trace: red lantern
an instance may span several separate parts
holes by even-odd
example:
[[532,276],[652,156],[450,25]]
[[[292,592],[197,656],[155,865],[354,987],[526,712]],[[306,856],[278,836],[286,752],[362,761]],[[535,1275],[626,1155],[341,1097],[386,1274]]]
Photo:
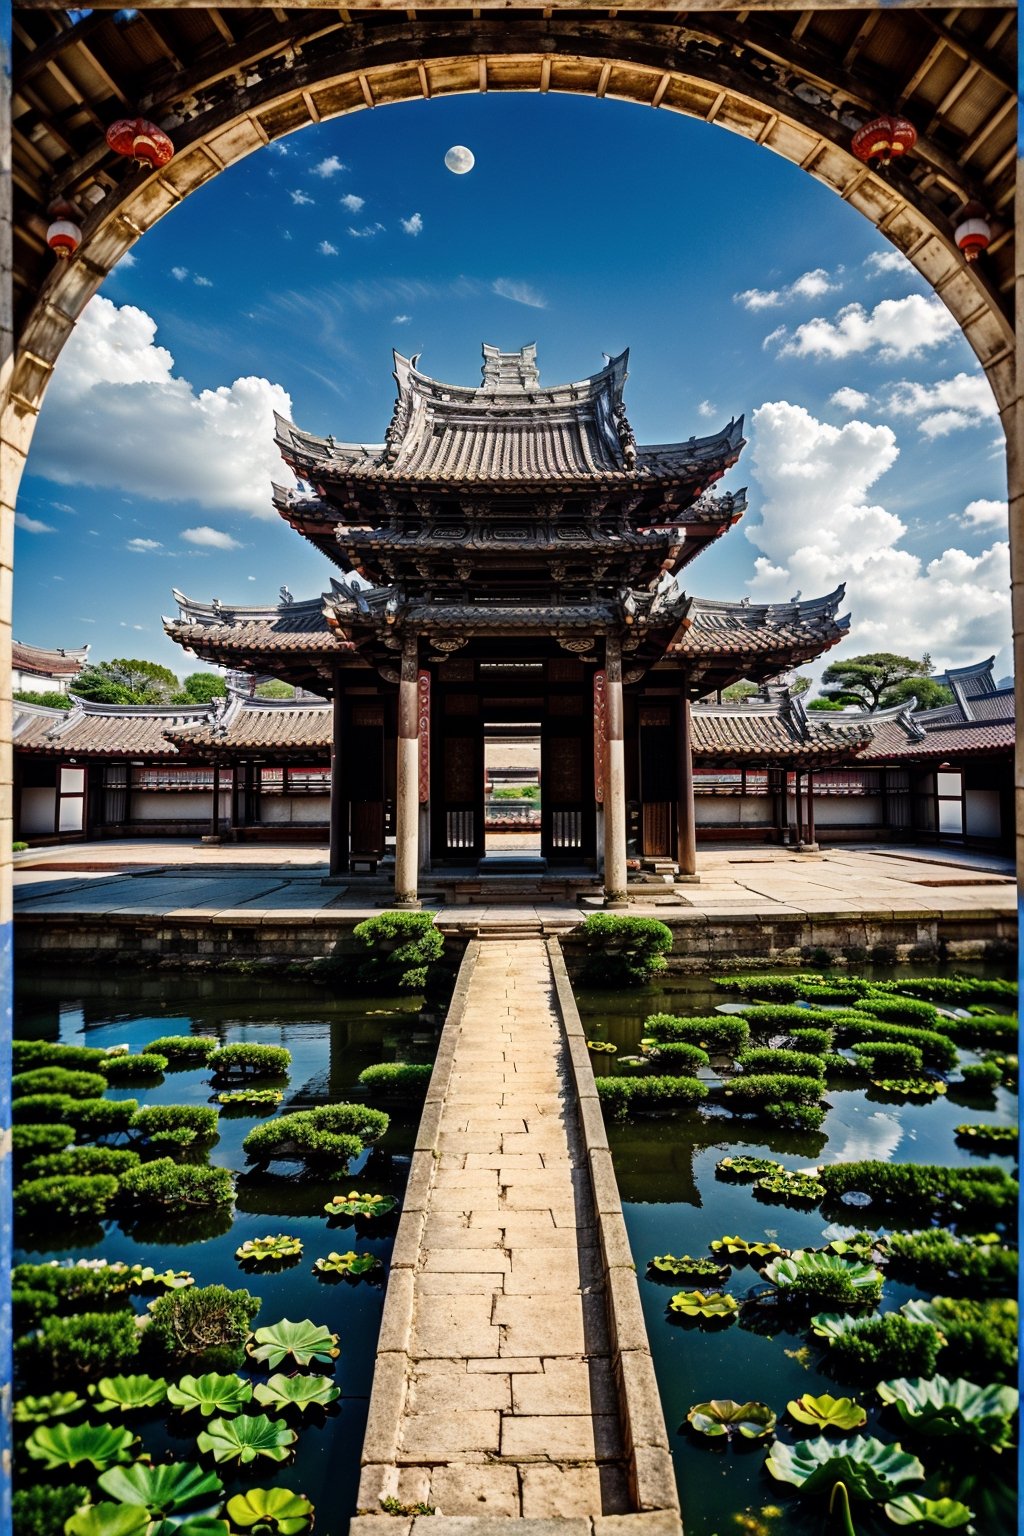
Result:
[[917,140],[917,133],[912,123],[902,117],[894,115],[884,115],[866,124],[855,133],[851,142],[852,152],[866,164],[876,163],[886,166],[894,159],[902,156],[912,150]]
[[142,118],[115,121],[106,131],[106,141],[109,147],[117,153],[133,160],[136,165],[157,169],[167,164],[174,154],[174,147],[171,140],[158,126]]
[[59,198],[49,204],[48,211],[51,221],[46,234],[47,244],[57,257],[62,260],[69,260],[81,244],[82,232],[77,220],[81,216],[76,206],[66,199]]
[[958,215],[954,237],[967,262],[972,263],[976,261],[979,255],[987,249],[991,240],[991,227],[988,221],[985,208],[979,201],[967,202]]

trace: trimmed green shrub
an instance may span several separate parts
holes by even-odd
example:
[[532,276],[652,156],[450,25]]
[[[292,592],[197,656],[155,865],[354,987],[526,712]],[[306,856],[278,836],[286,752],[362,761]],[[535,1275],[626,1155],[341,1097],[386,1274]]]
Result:
[[875,991],[889,991],[921,997],[937,1002],[963,1006],[984,999],[1002,1002],[1016,1001],[1018,992],[1016,983],[1008,980],[975,978],[958,975],[951,977],[935,977],[904,979],[876,985]]
[[940,1017],[934,1026],[937,1031],[951,1038],[958,1046],[1003,1050],[1015,1050],[1018,1042],[1018,1020],[1011,1016],[991,1015],[972,1017],[968,1019],[951,1019]]
[[12,1061],[14,1069],[20,1072],[34,1067],[51,1066],[89,1071],[98,1071],[97,1064],[107,1055],[104,1050],[92,1047],[68,1045],[34,1040],[14,1040],[12,1044]]
[[821,1057],[805,1052],[767,1047],[745,1050],[737,1058],[737,1064],[747,1074],[780,1073],[821,1079],[825,1076]]
[[37,1226],[41,1219],[72,1222],[103,1218],[118,1189],[118,1179],[111,1175],[72,1177],[66,1176],[44,1177],[24,1181],[14,1190],[13,1207],[15,1219]]
[[937,1325],[946,1341],[942,1351],[942,1369],[949,1376],[961,1375],[982,1382],[1015,1382],[1017,1374],[1018,1348],[1018,1309],[1016,1301],[999,1299],[978,1300],[962,1298],[933,1297],[929,1309],[937,1318]]
[[951,1070],[957,1063],[957,1051],[952,1041],[941,1033],[906,1025],[881,1022],[866,1018],[863,1024],[857,1023],[857,1016],[846,1015],[837,1028],[837,1034],[843,1043],[865,1040],[911,1045],[921,1050],[924,1063],[943,1071]]
[[22,1163],[35,1156],[62,1151],[74,1141],[74,1130],[69,1126],[56,1123],[49,1124],[17,1123],[12,1128],[12,1147],[17,1162]]
[[87,1488],[76,1485],[57,1487],[37,1484],[14,1489],[12,1496],[12,1508],[13,1530],[20,1536],[64,1536],[64,1524],[88,1498]]
[[197,1166],[177,1163],[170,1158],[160,1158],[129,1171],[120,1182],[119,1203],[133,1207],[159,1206],[166,1209],[181,1210],[196,1207],[228,1207],[234,1200],[233,1178],[229,1169]]
[[211,1143],[219,1139],[218,1112],[208,1105],[154,1105],[140,1108],[131,1120],[131,1131],[154,1146],[188,1146]]
[[973,1090],[984,1091],[993,1089],[999,1085],[1003,1075],[999,1065],[991,1061],[984,1061],[961,1066],[961,1074],[965,1085]]
[[906,1279],[924,1288],[940,1284],[982,1296],[1012,1291],[1016,1284],[1018,1254],[1016,1249],[1005,1247],[996,1234],[988,1234],[994,1241],[958,1236],[947,1228],[940,1227],[911,1232],[892,1232],[883,1239],[888,1257],[888,1270],[894,1277]]
[[[67,1095],[54,1093],[46,1094],[39,1093],[12,1100],[11,1117],[13,1122],[46,1123],[70,1122],[70,1109],[76,1102]],[[102,1102],[100,1101],[76,1101],[81,1103]]]
[[806,1104],[784,1099],[784,1101],[766,1103],[761,1111],[762,1118],[768,1119],[785,1128],[801,1131],[818,1129],[824,1121],[826,1110],[819,1104]]
[[106,1087],[106,1080],[98,1073],[73,1071],[57,1066],[45,1066],[18,1073],[11,1079],[11,1090],[13,1098],[22,1098],[29,1095],[61,1094],[76,1099],[94,1099],[102,1096]]
[[220,1284],[172,1291],[157,1298],[151,1305],[147,1335],[171,1362],[188,1364],[201,1360],[240,1358],[252,1322],[260,1308],[261,1300],[245,1290],[232,1290]]
[[846,1078],[865,1080],[870,1075],[868,1064],[864,1059],[850,1059],[838,1052],[829,1052],[822,1058],[827,1079]]
[[671,951],[673,940],[671,929],[656,919],[614,915],[610,913],[591,913],[574,936],[582,940],[587,952],[580,978],[583,985],[606,989],[618,989],[643,985],[668,966],[664,956]]
[[645,1048],[645,1053],[648,1058],[671,1069],[673,1073],[683,1075],[696,1075],[699,1070],[708,1066],[710,1059],[707,1051],[699,1046],[683,1041],[667,1040],[659,1040]]
[[153,1053],[166,1057],[169,1070],[204,1064],[219,1047],[220,1043],[216,1037],[199,1035],[161,1037],[149,1043],[145,1048],[145,1054]]
[[127,1279],[116,1289],[114,1266],[93,1267],[81,1265],[70,1266],[34,1264],[23,1264],[15,1267],[12,1276],[12,1297],[15,1313],[15,1327],[19,1331],[36,1326],[42,1318],[58,1313],[64,1315],[82,1311],[129,1307],[130,1301]]
[[207,1064],[217,1079],[240,1080],[263,1077],[278,1077],[286,1074],[291,1064],[291,1053],[287,1048],[255,1044],[237,1043],[217,1049],[208,1059]]
[[919,1047],[895,1042],[869,1040],[855,1042],[852,1048],[855,1055],[867,1062],[870,1074],[893,1078],[914,1076],[921,1073],[923,1066],[923,1054]]
[[788,1026],[801,1027],[806,1025],[823,1029],[832,1022],[832,1015],[824,1010],[799,1006],[791,1003],[760,1003],[745,1009],[742,1016],[748,1023],[752,1031],[770,1031],[775,1034]]
[[88,1139],[94,1139],[128,1130],[139,1105],[135,1099],[120,1100],[91,1100],[73,1101],[61,1118],[74,1127],[79,1136]]
[[623,1119],[636,1110],[679,1108],[693,1105],[706,1097],[708,1089],[705,1084],[689,1076],[659,1076],[637,1077],[618,1076],[596,1078],[598,1097],[614,1119]]
[[116,1374],[133,1361],[138,1352],[142,1335],[132,1312],[122,1310],[111,1312],[85,1312],[68,1317],[51,1316],[44,1318],[38,1330],[16,1341],[15,1352],[18,1361],[27,1369],[44,1377],[50,1386],[73,1378]]
[[139,1154],[127,1149],[85,1146],[72,1148],[59,1152],[37,1157],[26,1171],[33,1180],[56,1177],[87,1177],[106,1174],[119,1178],[140,1162]]
[[662,1013],[650,1015],[644,1022],[643,1033],[658,1041],[679,1041],[696,1045],[712,1054],[726,1054],[742,1048],[749,1038],[749,1028],[743,1016],[727,1015],[716,1015],[705,1017],[683,1017]]
[[716,985],[757,998],[783,1002],[801,999],[822,1003],[843,1002],[868,995],[872,991],[871,984],[854,977],[842,977],[813,972],[802,972],[787,976],[755,973],[728,977],[716,978]]
[[786,1048],[822,1055],[830,1050],[834,1036],[833,1028],[801,1027],[786,1030],[785,1041]]
[[366,1144],[382,1136],[390,1123],[387,1113],[365,1105],[336,1104],[303,1111],[292,1111],[250,1131],[242,1144],[249,1161],[266,1162],[277,1158],[344,1163],[360,1154]]
[[120,1054],[107,1057],[102,1068],[108,1083],[120,1083],[152,1080],[162,1075],[168,1064],[168,1057],[147,1051],[139,1054]]
[[752,1074],[730,1078],[723,1088],[722,1097],[733,1101],[732,1106],[743,1112],[762,1108],[772,1101],[787,1101],[793,1104],[818,1104],[825,1088],[820,1078],[785,1074]]
[[960,1211],[979,1218],[997,1217],[1010,1211],[1015,1206],[1018,1194],[1018,1183],[996,1168],[961,1168],[916,1164],[894,1164],[876,1160],[829,1165],[818,1171],[830,1197],[836,1199],[849,1190],[864,1192],[880,1207],[914,1206],[922,1214],[928,1210],[940,1213]]
[[373,1094],[392,1095],[424,1096],[433,1071],[433,1066],[429,1064],[416,1064],[400,1062],[378,1063],[365,1069],[359,1074],[357,1082]]
[[368,952],[368,957],[358,967],[357,980],[361,986],[380,990],[384,993],[395,991],[417,992],[426,989],[430,967],[442,957],[445,937],[434,925],[432,912],[397,912],[391,911],[363,921],[354,928],[353,937],[360,941]]
[[935,1006],[929,1002],[897,996],[876,996],[863,999],[854,1005],[857,1011],[870,1013],[877,1018],[891,1022],[915,1024],[921,1027],[934,1028],[938,1015]]
[[830,1340],[829,1363],[840,1377],[870,1377],[887,1376],[916,1377],[934,1375],[941,1340],[933,1327],[913,1322],[895,1312],[862,1320]]

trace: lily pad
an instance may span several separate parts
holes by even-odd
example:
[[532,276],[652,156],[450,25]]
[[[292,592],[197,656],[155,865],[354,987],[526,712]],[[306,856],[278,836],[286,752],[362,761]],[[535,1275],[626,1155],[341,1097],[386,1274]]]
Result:
[[823,1313],[812,1316],[810,1326],[814,1334],[830,1341],[851,1329],[856,1327],[856,1320],[847,1315],[831,1313]]
[[293,1375],[275,1374],[265,1383],[258,1383],[254,1390],[255,1399],[264,1407],[282,1410],[290,1406],[303,1410],[312,1407],[326,1407],[341,1397],[341,1390],[320,1375]]
[[26,1450],[33,1459],[41,1461],[50,1470],[75,1467],[87,1463],[101,1471],[115,1463],[128,1461],[139,1440],[127,1429],[87,1423],[75,1426],[60,1424],[38,1427],[26,1442]]
[[323,1325],[317,1325],[308,1319],[295,1322],[284,1319],[275,1325],[257,1329],[245,1348],[253,1359],[274,1369],[290,1356],[298,1366],[305,1367],[315,1363],[331,1368],[339,1355],[338,1336]]
[[712,1400],[692,1406],[687,1415],[687,1421],[696,1432],[712,1437],[723,1436],[730,1438],[737,1433],[745,1439],[764,1438],[774,1430],[777,1420],[776,1414],[768,1405],[757,1402],[738,1403],[732,1400]]
[[154,1516],[163,1516],[203,1500],[217,1500],[223,1492],[223,1482],[219,1476],[194,1464],[175,1463],[152,1465],[139,1462],[127,1467],[115,1467],[102,1474],[98,1484],[107,1495],[123,1503],[144,1505]]
[[253,1391],[251,1383],[234,1374],[209,1373],[201,1376],[185,1375],[168,1388],[168,1400],[183,1413],[199,1411],[205,1418],[215,1414],[233,1414],[241,1411],[252,1399]]
[[905,1494],[884,1504],[885,1513],[894,1524],[901,1526],[925,1524],[943,1529],[959,1529],[969,1524],[974,1517],[973,1511],[959,1501],[949,1498],[933,1500],[918,1494]]
[[711,1259],[693,1257],[689,1255],[677,1256],[667,1254],[653,1257],[649,1262],[649,1268],[655,1276],[673,1279],[689,1278],[694,1281],[706,1280],[720,1285],[728,1278],[729,1266],[720,1264]]
[[132,1277],[132,1289],[143,1291],[154,1289],[159,1292],[188,1288],[196,1284],[192,1272],[167,1270],[158,1272],[150,1266],[141,1266]]
[[775,1256],[785,1256],[789,1251],[774,1242],[766,1241],[748,1241],[736,1236],[725,1236],[719,1239],[712,1240],[709,1245],[713,1252],[726,1255],[731,1262],[736,1263],[745,1260],[755,1266],[765,1259]]
[[103,1501],[93,1505],[85,1505],[74,1512],[64,1523],[65,1536],[144,1536],[148,1529],[151,1519],[149,1510],[144,1506],[136,1504],[126,1504]]
[[587,1040],[586,1043],[589,1050],[596,1053],[613,1054],[617,1054],[617,1048],[615,1044],[610,1042],[598,1040]]
[[995,1385],[981,1386],[964,1379],[950,1379],[937,1375],[931,1378],[899,1379],[878,1383],[877,1391],[884,1404],[894,1405],[905,1423],[918,1433],[937,1437],[952,1436],[973,1441],[979,1447],[998,1452],[1012,1444],[1012,1422],[1019,1405],[1019,1393],[1014,1387]]
[[764,1198],[781,1200],[788,1203],[814,1205],[820,1203],[826,1193],[825,1185],[815,1175],[792,1171],[782,1170],[757,1179],[754,1185],[755,1194]]
[[354,1250],[345,1253],[331,1252],[324,1258],[317,1258],[314,1262],[314,1271],[320,1276],[326,1278],[344,1277],[358,1279],[377,1271],[382,1267],[382,1261],[371,1253],[357,1254]]
[[788,1402],[787,1407],[790,1417],[800,1423],[816,1426],[821,1430],[836,1429],[844,1432],[863,1427],[867,1420],[866,1411],[849,1397],[836,1398],[827,1393],[819,1396],[806,1395]]
[[668,1304],[668,1311],[685,1316],[717,1321],[731,1320],[739,1310],[739,1304],[735,1297],[721,1292],[704,1293],[698,1290],[682,1291],[673,1295]]
[[271,1088],[250,1088],[217,1093],[216,1098],[218,1104],[228,1107],[249,1107],[261,1109],[269,1109],[278,1105],[283,1101],[283,1091]]
[[302,1256],[303,1244],[299,1238],[285,1234],[281,1234],[246,1240],[235,1250],[235,1257],[243,1267],[255,1267],[263,1265],[282,1264],[296,1260]]
[[783,1164],[775,1160],[751,1156],[725,1157],[716,1163],[715,1173],[721,1177],[742,1181],[752,1180],[783,1169]]
[[314,1506],[308,1498],[284,1488],[252,1489],[229,1499],[226,1508],[232,1527],[253,1531],[255,1536],[302,1536],[313,1524]]
[[13,1408],[13,1419],[19,1423],[49,1423],[56,1419],[72,1415],[85,1406],[85,1400],[73,1391],[66,1391],[37,1396],[28,1396],[15,1400]]
[[96,1410],[103,1413],[127,1412],[157,1406],[165,1401],[167,1396],[167,1381],[163,1378],[152,1378],[146,1374],[102,1378],[88,1389]]
[[831,1442],[822,1437],[790,1445],[776,1442],[766,1461],[767,1470],[777,1479],[794,1485],[807,1493],[829,1491],[837,1481],[842,1481],[853,1499],[886,1499],[899,1490],[902,1483],[925,1478],[925,1469],[917,1458],[904,1451],[899,1444],[886,1444],[874,1438],[857,1436],[849,1440]]
[[367,1218],[371,1219],[386,1215],[395,1210],[398,1204],[397,1196],[363,1193],[354,1190],[345,1195],[336,1195],[323,1208],[329,1216],[343,1216]]
[[282,1420],[272,1420],[262,1414],[228,1419],[216,1418],[210,1421],[208,1428],[198,1435],[197,1444],[201,1452],[211,1454],[218,1463],[234,1461],[246,1466],[259,1458],[280,1462],[287,1459],[297,1439],[297,1434]]
[[929,1079],[908,1079],[904,1080],[884,1079],[879,1080],[871,1079],[873,1087],[892,1096],[922,1098],[929,1098],[946,1094],[949,1091],[945,1082]]
[[781,1296],[792,1295],[809,1295],[819,1302],[828,1301],[842,1305],[876,1304],[880,1298],[883,1276],[876,1267],[859,1259],[847,1259],[835,1254],[798,1249],[769,1263],[763,1271],[763,1277],[776,1286]]

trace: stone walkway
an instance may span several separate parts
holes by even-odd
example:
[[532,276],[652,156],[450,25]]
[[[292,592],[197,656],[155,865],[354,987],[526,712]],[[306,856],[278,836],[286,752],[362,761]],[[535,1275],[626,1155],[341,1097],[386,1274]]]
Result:
[[[407,1506],[423,1500],[444,1515],[541,1518],[619,1514],[630,1510],[594,1203],[578,1117],[567,1042],[557,1013],[549,955],[541,938],[481,943],[466,995],[431,1151],[434,1163],[405,1304],[385,1317],[380,1356],[400,1359],[405,1382],[389,1381],[386,1362],[371,1407],[359,1508],[371,1513],[388,1493]],[[401,1400],[397,1437],[386,1419]],[[393,1269],[391,1283],[400,1299],[403,1282]],[[416,1171],[410,1178],[411,1206],[416,1206]],[[404,1337],[391,1333],[396,1315]]]

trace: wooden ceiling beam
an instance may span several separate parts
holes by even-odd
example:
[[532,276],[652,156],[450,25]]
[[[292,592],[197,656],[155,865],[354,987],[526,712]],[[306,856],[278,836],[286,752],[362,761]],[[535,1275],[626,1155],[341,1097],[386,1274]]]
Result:
[[860,52],[873,33],[879,21],[882,13],[879,9],[868,13],[853,39],[842,61],[842,68],[847,69],[851,68]]
[[[1008,92],[1016,93],[1016,82],[999,67],[986,51],[994,45],[990,39],[983,49],[976,48],[972,41],[965,39],[934,17],[926,10],[914,11],[922,22],[952,49]],[[998,41],[1014,18],[1010,16],[1001,19]],[[1004,20],[1007,26],[1001,25]]]
[[175,71],[181,72],[185,67],[167,33],[165,25],[162,19],[158,22],[152,12],[140,10],[137,14],[138,19],[154,40],[163,55]]
[[902,108],[924,80],[934,65],[946,50],[947,45],[944,39],[939,39],[934,42],[921,61],[916,69],[895,99],[895,104]]
[[94,51],[83,40],[77,39],[74,44],[89,68],[93,70],[106,87],[109,93],[124,107],[130,108],[132,103],[130,98],[103,65]]
[[16,60],[15,74],[19,83],[32,79],[50,60],[60,54],[74,41],[82,41],[88,38],[101,27],[110,23],[111,18],[102,12],[93,12],[90,16],[56,33],[44,43],[34,44],[25,30],[15,18],[14,31],[20,43],[28,52],[27,58]]
[[219,8],[211,7],[207,13],[212,24],[224,42],[233,45],[237,40],[229,24]]

